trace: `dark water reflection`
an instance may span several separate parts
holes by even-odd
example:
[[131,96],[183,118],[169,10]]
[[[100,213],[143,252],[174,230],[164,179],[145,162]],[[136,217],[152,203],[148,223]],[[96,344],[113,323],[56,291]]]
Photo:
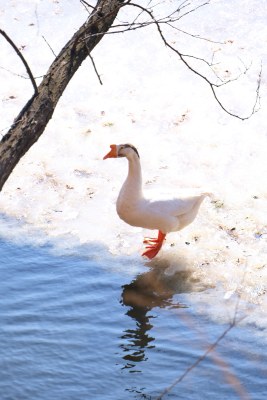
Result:
[[206,289],[197,287],[199,281],[194,278],[191,271],[184,271],[179,270],[170,274],[166,273],[170,265],[165,262],[150,264],[148,272],[143,273],[139,275],[129,284],[124,285],[122,289],[121,304],[127,307],[126,315],[134,320],[135,328],[130,329],[126,329],[121,337],[122,341],[121,347],[124,353],[123,358],[125,362],[123,369],[127,368],[132,372],[138,372],[137,363],[147,360],[146,350],[156,347],[155,340],[151,331],[153,327],[153,319],[156,318],[151,312],[155,307],[164,308],[183,308],[188,307],[184,304],[180,303],[174,299],[174,295],[180,293],[190,292],[197,288],[198,291]]

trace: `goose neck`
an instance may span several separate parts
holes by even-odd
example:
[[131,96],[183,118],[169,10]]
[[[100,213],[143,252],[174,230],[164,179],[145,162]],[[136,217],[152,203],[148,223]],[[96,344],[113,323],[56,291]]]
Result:
[[124,190],[126,189],[128,193],[129,194],[130,194],[132,198],[137,197],[142,197],[142,176],[141,165],[139,159],[136,157],[132,158],[128,158],[128,174],[125,182],[123,186],[124,186]]

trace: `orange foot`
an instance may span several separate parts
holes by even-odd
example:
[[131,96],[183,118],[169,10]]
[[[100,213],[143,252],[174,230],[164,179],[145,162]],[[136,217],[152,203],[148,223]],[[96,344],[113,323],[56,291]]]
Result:
[[160,230],[158,233],[158,238],[144,238],[144,243],[147,244],[146,249],[142,255],[147,257],[150,259],[154,258],[158,253],[162,246],[164,239],[165,241],[166,234],[163,234]]

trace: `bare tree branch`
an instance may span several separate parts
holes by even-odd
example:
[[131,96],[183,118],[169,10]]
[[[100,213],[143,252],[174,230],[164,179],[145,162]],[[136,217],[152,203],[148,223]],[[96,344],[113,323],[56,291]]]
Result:
[[22,61],[25,67],[31,81],[34,89],[34,94],[37,95],[38,93],[38,89],[34,78],[30,68],[24,57],[21,52],[15,44],[8,35],[4,31],[0,29],[0,32],[2,35],[8,42],[13,48]]
[[[207,83],[211,90],[217,102],[222,109],[228,114],[232,116],[241,120],[245,120],[248,119],[259,110],[260,98],[261,75],[261,70],[258,76],[258,78],[255,101],[250,114],[242,117],[238,114],[234,113],[225,107],[220,100],[216,92],[216,88],[218,88],[226,84],[231,82],[231,80],[218,84],[212,82],[203,74],[197,70],[191,65],[187,62],[186,58],[192,58],[208,63],[205,60],[191,55],[186,55],[182,53],[169,43],[162,32],[160,24],[155,18],[152,11],[149,10],[138,4],[130,2],[129,5],[140,9],[150,16],[150,18],[156,26],[162,40],[166,47],[167,47],[175,53],[177,54],[180,59],[186,66],[190,70],[195,74],[201,78]],[[209,4],[209,1],[204,3],[196,8],[197,9],[204,6]],[[194,10],[190,10],[188,13],[183,14],[183,16],[187,15]],[[237,79],[235,77],[232,81]]]
[[[186,66],[190,70],[201,78],[204,79],[209,86],[215,99],[221,108],[228,114],[241,120],[245,120],[248,119],[260,109],[260,104],[261,70],[259,73],[255,99],[251,113],[245,116],[241,116],[227,109],[219,98],[216,89],[238,80],[241,76],[246,74],[249,68],[245,66],[243,70],[235,77],[224,81],[216,72],[213,67],[215,65],[213,61],[214,54],[211,63],[203,58],[188,54],[184,54],[175,48],[166,38],[161,28],[161,25],[167,25],[171,28],[196,39],[208,41],[214,43],[225,44],[225,43],[213,41],[203,37],[186,32],[173,25],[173,23],[195,11],[211,3],[207,1],[179,16],[180,11],[190,5],[190,2],[186,1],[182,2],[177,9],[164,17],[156,19],[154,16],[153,10],[155,7],[154,3],[149,9],[150,1],[146,7],[144,7],[131,1],[127,1],[123,6],[130,5],[141,10],[132,22],[125,22],[120,24],[116,24],[112,26],[107,34],[114,34],[127,32],[148,27],[150,25],[156,25],[158,31],[166,47],[176,53],[180,59]],[[216,78],[217,82],[214,82],[190,64],[187,59],[191,59],[199,61],[208,66]],[[143,14],[147,14],[149,16],[149,20],[138,22],[138,18]],[[96,33],[98,36],[100,33]]]
[[[135,22],[138,17],[136,17],[136,18],[133,22],[129,23],[127,22],[119,24],[114,24],[111,28],[111,30],[106,34],[122,33],[131,31],[148,27],[149,25],[153,25],[156,23],[153,21],[139,22]],[[171,27],[171,28],[180,32],[195,39],[206,41],[211,43],[220,44],[222,45],[225,44],[224,42],[216,41],[194,34],[187,32],[171,24],[175,21],[172,21],[165,18],[163,19],[157,20],[158,24],[162,25],[165,24]],[[127,28],[123,30],[112,31],[112,29],[116,29],[114,28]],[[137,15],[140,16],[141,14]]]
[[[0,190],[21,158],[38,139],[45,129],[48,122],[51,118],[58,102],[60,98],[71,79],[82,63],[110,28],[125,0],[98,0],[96,10],[90,15],[88,19],[73,36],[64,47],[51,65],[34,95],[23,108],[17,117],[9,130],[3,137],[0,143]],[[97,36],[93,35],[98,32],[102,33]]]

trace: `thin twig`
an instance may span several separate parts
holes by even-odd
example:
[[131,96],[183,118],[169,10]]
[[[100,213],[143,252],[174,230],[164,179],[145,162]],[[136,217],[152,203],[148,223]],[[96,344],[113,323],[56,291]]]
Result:
[[[262,63],[261,61],[261,66],[260,71],[258,77],[257,83],[256,94],[257,102],[255,102],[253,108],[251,116],[252,115],[259,111],[261,103],[260,90],[261,85],[262,71]],[[258,108],[256,110],[256,108],[258,104]]]
[[[26,80],[30,79],[30,78],[21,74],[19,74],[8,69],[1,66],[0,65],[0,69],[1,69],[15,76],[17,76],[24,79],[28,79]],[[43,75],[39,76],[33,78],[35,79],[38,79],[43,78]]]
[[80,0],[81,3],[86,9],[88,11],[87,7],[93,9],[95,12],[95,7],[94,7],[88,3],[88,2],[84,0]]
[[210,0],[207,1],[192,9],[180,16],[180,18],[182,18],[188,15],[193,12],[194,12],[199,9],[205,6],[210,4]]
[[42,36],[42,37],[51,51],[56,58],[56,55],[54,51],[51,46],[43,35]]
[[194,38],[195,39],[197,39],[209,42],[211,43],[224,45],[226,43],[218,41],[217,41],[203,37],[199,35],[192,34],[172,25],[172,23],[168,22],[165,23],[170,26],[172,28],[184,34]]
[[164,396],[168,393],[179,383],[201,362],[207,357],[207,356],[219,343],[229,332],[235,326],[235,322],[231,322],[227,329],[220,335],[214,343],[210,346],[209,347],[204,354],[197,359],[193,364],[188,367],[182,375],[178,378],[167,388],[155,399],[157,400],[162,400]]
[[[137,18],[141,15],[141,11],[135,19],[135,20],[129,24],[127,22],[119,24],[114,25],[111,27],[112,29],[117,28],[126,28],[125,30],[119,31],[113,32],[115,31],[109,32],[106,33],[112,34],[117,33],[121,33],[138,29],[145,28],[150,25],[154,25],[156,23],[153,21],[139,22],[135,22]],[[177,19],[171,19],[171,20],[166,17],[163,18],[158,20],[157,19],[158,24],[162,25],[164,24],[170,26],[171,28],[176,30],[188,36],[201,40],[216,44],[224,45],[226,43],[218,41],[217,41],[203,37],[199,35],[197,35],[190,33],[178,28],[173,25],[173,22],[176,22]]]
[[21,52],[15,44],[8,35],[4,31],[0,29],[0,32],[8,42],[13,48],[22,61],[25,67],[31,81],[34,89],[34,94],[37,95],[38,93],[38,89],[34,78],[30,68],[24,57]]
[[96,65],[92,56],[90,52],[89,51],[88,49],[88,55],[91,60],[93,66],[96,74],[101,85],[103,85],[103,83],[101,79],[100,75],[97,70]]
[[155,399],[157,400],[162,400],[164,396],[168,393],[178,384],[195,368],[213,351],[227,334],[243,320],[246,318],[246,315],[241,317],[237,320],[237,314],[240,301],[240,296],[238,296],[237,301],[235,306],[233,318],[229,325],[223,332],[216,340],[215,342],[211,344],[205,352],[192,364],[185,370],[183,374],[176,379],[169,387],[165,388],[163,392]]

